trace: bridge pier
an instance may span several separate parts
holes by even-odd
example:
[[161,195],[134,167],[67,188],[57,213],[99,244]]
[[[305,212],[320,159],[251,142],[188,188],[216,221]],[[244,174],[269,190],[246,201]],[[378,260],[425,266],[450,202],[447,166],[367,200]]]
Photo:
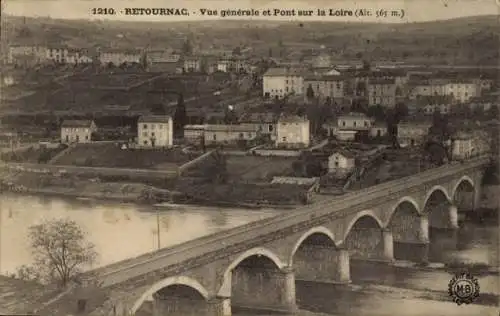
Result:
[[394,242],[394,251],[397,255],[394,257],[419,263],[427,263],[429,255],[429,221],[427,215],[420,215],[416,218],[417,220],[417,235],[411,240],[403,240]]
[[295,285],[295,278],[293,270],[288,267],[282,270],[239,266],[233,270],[232,279],[232,291],[231,302],[232,306],[248,309],[265,310],[289,313],[293,313],[297,311]]
[[382,231],[383,237],[383,259],[391,262],[394,261],[394,246],[393,235],[391,230],[386,228]]
[[337,248],[333,246],[307,245],[302,245],[295,254],[294,263],[294,267],[296,274],[296,279],[306,281],[307,281],[342,284],[350,283],[349,253],[347,249],[343,248]]

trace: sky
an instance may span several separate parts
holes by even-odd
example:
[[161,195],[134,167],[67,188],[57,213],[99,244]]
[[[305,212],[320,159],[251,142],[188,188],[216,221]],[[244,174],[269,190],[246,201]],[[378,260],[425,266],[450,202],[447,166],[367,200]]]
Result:
[[[245,19],[299,20],[342,21],[383,22],[395,23],[402,22],[414,22],[440,20],[469,16],[500,14],[500,0],[341,0],[282,0],[278,1],[268,0],[180,0],[176,1],[168,0],[2,0],[2,8],[4,13],[12,15],[34,17],[38,16],[67,19],[102,19],[132,21],[190,21],[204,19],[225,19],[220,16],[220,10],[233,9],[251,9],[260,10],[261,17],[248,17]],[[292,17],[280,16],[262,17],[262,10],[275,9],[313,10],[316,14],[316,9],[346,9],[350,10],[367,9],[371,11],[374,16],[368,17],[328,16],[319,18],[315,13],[312,17]],[[187,8],[191,14],[187,17],[173,16],[151,16],[143,15],[135,16],[125,15],[121,12],[126,8]],[[381,9],[389,11],[394,10],[404,13],[402,17],[375,17],[376,11]],[[109,16],[98,15],[92,15],[92,8],[114,8],[117,14]],[[214,17],[202,16],[200,12],[201,8],[218,9],[218,16]]]

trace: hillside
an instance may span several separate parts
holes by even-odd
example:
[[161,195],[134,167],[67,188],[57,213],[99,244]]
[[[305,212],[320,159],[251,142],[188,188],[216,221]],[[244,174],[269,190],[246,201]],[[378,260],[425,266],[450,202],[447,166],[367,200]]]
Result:
[[499,59],[499,40],[497,36],[500,32],[498,17],[493,16],[469,17],[441,21],[400,24],[347,23],[339,22],[308,22],[300,25],[292,22],[225,20],[221,21],[173,22],[133,22],[111,21],[57,20],[46,18],[27,18],[8,16],[2,17],[2,44],[15,43],[35,43],[64,44],[75,47],[113,46],[118,47],[169,47],[180,48],[187,35],[202,49],[217,46],[248,44],[261,53],[268,54],[269,47],[273,47],[273,54],[283,51],[287,52],[315,48],[323,45],[339,58],[355,59],[431,61],[443,63],[496,64]]

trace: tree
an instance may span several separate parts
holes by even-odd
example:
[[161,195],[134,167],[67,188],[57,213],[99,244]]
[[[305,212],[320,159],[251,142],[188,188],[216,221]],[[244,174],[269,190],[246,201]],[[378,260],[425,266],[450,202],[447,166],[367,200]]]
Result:
[[309,84],[307,88],[306,95],[309,100],[312,100],[314,97],[314,91],[311,84]]
[[488,111],[489,112],[488,114],[489,118],[494,119],[498,119],[499,112],[499,108],[498,105],[494,104],[493,103]]
[[76,222],[68,219],[55,219],[34,225],[29,228],[29,237],[34,263],[33,267],[25,266],[21,267],[17,272],[20,277],[29,277],[56,283],[62,287],[66,287],[70,281],[75,280],[78,275],[84,267],[93,264],[96,260],[98,256],[94,245],[86,240],[85,232],[80,228]]
[[376,106],[372,106],[368,107],[367,111],[367,115],[370,117],[375,118],[376,121],[385,121],[386,116],[384,107],[380,105],[374,105]]
[[407,105],[403,103],[399,103],[395,105],[395,110],[394,112],[397,123],[399,123],[399,121],[407,116],[408,116],[409,110]]
[[187,114],[186,115],[186,110],[184,102],[184,98],[182,94],[179,94],[176,108],[174,116],[174,132],[177,136],[181,136],[183,133],[183,129],[186,124]]

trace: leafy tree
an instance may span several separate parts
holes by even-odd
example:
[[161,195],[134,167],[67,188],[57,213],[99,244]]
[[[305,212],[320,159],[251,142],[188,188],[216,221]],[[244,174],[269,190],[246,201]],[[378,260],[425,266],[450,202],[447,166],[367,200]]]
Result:
[[307,88],[306,95],[309,100],[312,100],[314,97],[314,91],[311,84],[309,84],[309,86]]
[[35,279],[51,283],[56,283],[62,287],[66,287],[70,281],[75,280],[83,268],[94,263],[98,256],[94,245],[86,240],[85,232],[80,228],[76,222],[68,219],[54,219],[29,227],[29,238],[34,262],[34,266],[23,266],[18,269],[18,277]]
[[179,94],[176,108],[174,116],[174,133],[180,138],[183,134],[183,129],[186,124],[187,117],[183,94]]
[[191,39],[186,39],[184,43],[183,42],[182,52],[186,55],[191,55],[193,52],[193,46],[190,40]]
[[386,115],[384,107],[380,105],[374,105],[376,106],[372,106],[368,107],[367,111],[367,115],[370,117],[374,118],[378,121],[385,121]]
[[489,118],[494,119],[498,119],[499,112],[499,108],[498,105],[494,104],[493,104],[488,111],[488,114]]
[[408,116],[409,110],[407,105],[403,103],[400,103],[396,104],[394,114],[397,122],[398,124],[400,120]]

